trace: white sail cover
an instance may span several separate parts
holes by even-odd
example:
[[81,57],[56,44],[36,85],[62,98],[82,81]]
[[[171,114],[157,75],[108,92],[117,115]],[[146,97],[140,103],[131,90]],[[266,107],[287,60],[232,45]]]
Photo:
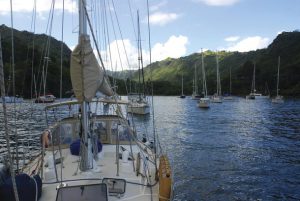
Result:
[[104,75],[104,70],[100,68],[100,67],[91,47],[90,40],[88,35],[81,35],[80,38],[79,44],[76,46],[71,55],[71,69],[70,67],[71,79],[74,93],[79,102],[86,101],[90,102],[94,98],[97,91],[99,91],[104,94],[108,96],[112,96],[113,92],[106,79]]

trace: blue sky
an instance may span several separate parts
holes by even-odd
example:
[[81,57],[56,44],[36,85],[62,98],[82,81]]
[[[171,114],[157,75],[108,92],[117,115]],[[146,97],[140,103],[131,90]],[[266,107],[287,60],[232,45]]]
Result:
[[[201,48],[205,49],[216,50],[239,51],[243,52],[267,47],[280,32],[285,31],[292,31],[300,28],[300,0],[149,0],[150,10],[152,57],[153,61],[161,60],[170,57],[176,58],[194,53],[199,52]],[[136,11],[139,10],[140,14],[143,51],[146,64],[149,56],[147,37],[146,8],[146,0],[114,0],[114,7],[111,0],[106,0],[107,13],[114,15],[114,10],[117,13],[123,36],[124,42],[120,41],[121,37],[117,30],[116,21],[114,18],[114,23],[117,34],[116,37],[112,34],[113,30],[109,27],[110,37],[110,44],[112,57],[111,61],[121,70],[120,63],[122,63],[123,70],[129,66],[136,66],[137,56],[136,39],[133,27],[133,22],[136,30]],[[65,0],[64,42],[72,49],[76,44],[77,40],[78,21],[77,18],[77,1],[73,0]],[[14,29],[33,31],[31,24],[31,19],[34,0],[13,0],[13,9]],[[51,0],[37,0],[37,6],[36,33],[46,33],[46,27],[49,11],[51,4]],[[56,0],[52,35],[59,40],[61,39],[61,26],[62,0]],[[0,24],[5,24],[11,27],[10,18],[10,0],[0,0]],[[118,53],[116,49],[117,42],[120,47],[125,46],[128,57],[129,64],[126,60],[123,48],[120,48],[121,58],[118,58]],[[101,2],[98,0],[88,0],[90,14],[92,15],[95,2]],[[102,54],[107,57],[108,44],[103,43],[101,50]],[[128,1],[130,3],[132,14],[130,11]],[[134,17],[132,22],[131,14]],[[101,0],[103,6],[103,0]]]

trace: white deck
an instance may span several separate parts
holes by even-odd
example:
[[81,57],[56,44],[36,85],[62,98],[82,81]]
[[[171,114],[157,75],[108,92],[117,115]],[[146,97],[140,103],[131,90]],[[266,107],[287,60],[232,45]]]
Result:
[[[141,185],[137,185],[128,183],[129,182],[134,182],[143,184],[147,184],[147,181],[141,175],[137,176],[135,171],[133,170],[133,166],[132,161],[129,160],[127,163],[123,163],[121,159],[119,160],[120,168],[119,172],[119,176],[117,176],[116,153],[116,145],[103,145],[102,156],[97,163],[98,168],[100,168],[100,172],[91,171],[85,172],[79,172],[75,174],[77,170],[79,157],[71,155],[69,149],[62,149],[62,156],[64,157],[63,168],[63,172],[62,176],[63,180],[89,179],[90,178],[94,179],[113,178],[118,178],[127,180],[125,194],[120,198],[113,196],[109,196],[108,199],[109,201],[120,200],[131,200],[142,201],[151,200],[151,192],[149,187],[145,187]],[[57,192],[56,188],[58,185],[58,183],[54,184],[43,184],[42,191],[42,196],[40,201],[52,201],[56,200],[56,196]],[[64,182],[69,186],[86,184],[90,184],[101,183],[101,180],[98,181],[94,180],[83,180],[85,181]],[[153,200],[158,200],[158,183],[152,189]],[[151,179],[151,183],[155,183],[155,169],[153,165],[151,165],[150,170],[152,176]],[[138,147],[134,144],[133,149],[135,159],[138,152],[139,152]],[[59,163],[56,167],[60,179],[61,166]],[[52,152],[47,151],[45,158],[46,160],[50,156],[52,156]],[[130,151],[130,147],[125,145],[120,145]],[[141,168],[140,172],[143,173],[143,166],[141,162]],[[59,157],[59,153],[56,154],[57,158]],[[44,178],[43,182],[48,182]]]

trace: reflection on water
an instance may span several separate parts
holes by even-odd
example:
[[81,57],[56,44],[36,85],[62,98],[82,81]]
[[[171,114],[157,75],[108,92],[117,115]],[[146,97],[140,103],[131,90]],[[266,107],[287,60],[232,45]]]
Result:
[[[184,99],[173,97],[154,97],[154,106],[156,131],[159,135],[161,144],[169,156],[173,166],[174,180],[174,200],[300,200],[300,100],[288,100],[283,104],[271,104],[268,99],[246,100],[238,97],[233,101],[225,101],[221,104],[212,104],[210,109],[204,110],[197,107],[196,102],[188,97]],[[17,122],[19,134],[28,141],[37,141],[37,134],[44,129],[46,124],[43,110],[44,104],[34,104],[34,108],[29,103],[25,103],[16,110],[20,111]],[[151,137],[153,130],[152,115],[132,117],[139,133],[140,137],[144,135]],[[50,123],[60,116],[68,115],[77,112],[79,108],[71,108],[65,107],[57,111],[49,111],[49,119]],[[1,106],[0,126],[3,128],[3,113]],[[10,112],[10,125],[15,124],[11,117],[14,113]],[[1,135],[3,138],[3,129],[1,129]],[[13,109],[10,104],[9,112]],[[99,107],[99,111],[104,109]],[[96,108],[95,104],[92,109]]]

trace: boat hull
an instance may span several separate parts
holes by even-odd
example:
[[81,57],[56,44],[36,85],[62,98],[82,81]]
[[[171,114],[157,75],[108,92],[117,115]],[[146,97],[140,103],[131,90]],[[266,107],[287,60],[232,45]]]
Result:
[[53,103],[55,101],[56,97],[52,95],[46,95],[44,96],[39,96],[39,97],[35,99],[35,103]]
[[56,100],[52,99],[54,100],[48,100],[42,99],[44,100],[40,99],[36,99],[35,102],[36,103],[52,103]]
[[253,95],[248,95],[247,94],[246,99],[253,100],[255,99],[255,96]]
[[231,96],[227,96],[222,99],[226,100],[233,100],[233,97]]
[[[23,98],[9,96],[5,96],[5,103],[22,103],[23,102]],[[2,103],[2,98],[0,98],[0,103]]]
[[149,105],[138,105],[134,104],[136,105],[128,105],[127,111],[128,113],[137,114],[143,115],[148,114],[150,113],[150,109]]
[[222,103],[222,98],[218,96],[216,97],[212,97],[212,98],[211,102],[216,103]]
[[284,103],[284,100],[282,96],[276,96],[276,97],[272,99],[272,103],[278,103],[276,104]]
[[209,107],[209,102],[210,102],[208,98],[201,98],[198,103],[198,107],[201,108],[209,108],[210,106]]

